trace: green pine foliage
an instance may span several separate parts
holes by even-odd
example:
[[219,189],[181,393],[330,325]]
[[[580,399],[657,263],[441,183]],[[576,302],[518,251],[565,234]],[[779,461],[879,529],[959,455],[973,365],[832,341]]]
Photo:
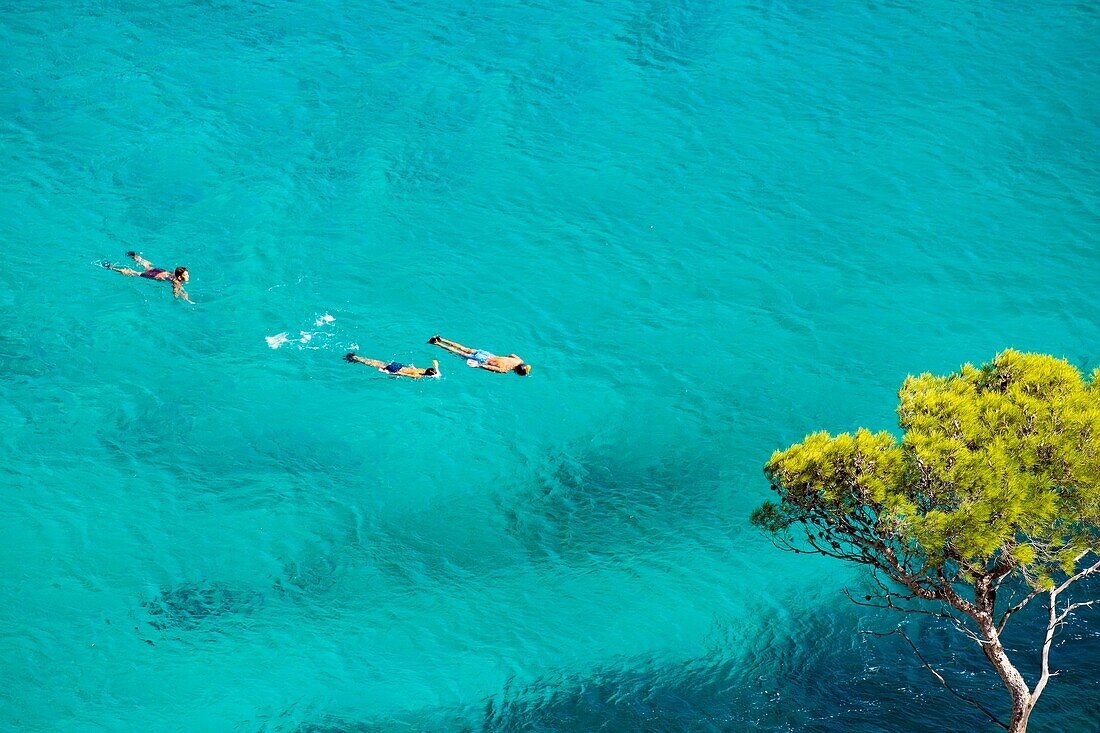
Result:
[[1035,588],[1048,587],[1056,576],[1073,572],[1074,560],[1086,550],[1100,550],[1100,368],[1088,380],[1063,359],[1008,350],[980,369],[967,364],[959,372],[945,376],[926,374],[908,377],[900,389],[898,413],[903,436],[900,443],[890,433],[858,430],[853,434],[816,433],[771,457],[764,470],[781,500],[766,503],[753,513],[752,523],[779,537],[789,538],[792,530],[804,531],[805,549],[877,566],[882,551],[902,557],[917,574],[926,576],[947,567],[956,579],[975,578],[1007,564]]

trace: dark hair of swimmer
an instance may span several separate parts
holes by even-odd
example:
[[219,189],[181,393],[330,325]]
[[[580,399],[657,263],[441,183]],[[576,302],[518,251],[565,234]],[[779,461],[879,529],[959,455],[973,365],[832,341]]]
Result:
[[513,371],[519,375],[523,376],[527,376],[531,373],[532,367],[526,363],[522,363],[515,367]]
[[189,274],[187,268],[181,266],[174,269],[174,275],[176,279],[185,282],[189,281]]
[[439,370],[433,367],[425,368],[424,375],[426,376],[433,377],[439,374]]

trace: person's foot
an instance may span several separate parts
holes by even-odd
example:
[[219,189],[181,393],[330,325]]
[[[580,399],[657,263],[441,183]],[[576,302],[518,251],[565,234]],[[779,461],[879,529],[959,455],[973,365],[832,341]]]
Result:
[[108,262],[102,262],[100,263],[104,268],[112,270],[114,269],[114,265],[112,263]]
[[126,251],[126,256],[133,258],[135,258],[137,255],[135,251]]
[[350,363],[354,362],[356,355],[354,352],[350,352],[345,355],[344,360]]
[[432,336],[427,342],[429,344],[434,344],[432,345],[439,343],[441,339],[440,335],[436,335]]

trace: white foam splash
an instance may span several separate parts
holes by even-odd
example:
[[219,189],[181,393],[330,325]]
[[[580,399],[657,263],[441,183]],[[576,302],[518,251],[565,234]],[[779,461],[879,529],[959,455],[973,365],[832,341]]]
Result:
[[289,341],[289,332],[283,332],[272,336],[265,337],[266,342],[271,349],[277,349]]
[[[308,350],[328,349],[340,346],[334,341],[337,335],[335,326],[331,326],[337,319],[329,313],[323,312],[315,317],[309,330],[285,331],[272,336],[264,337],[270,349],[277,349],[288,343],[293,343],[301,350],[310,349]],[[353,350],[358,349],[358,345],[354,344],[349,347]],[[297,335],[291,335],[296,331]]]

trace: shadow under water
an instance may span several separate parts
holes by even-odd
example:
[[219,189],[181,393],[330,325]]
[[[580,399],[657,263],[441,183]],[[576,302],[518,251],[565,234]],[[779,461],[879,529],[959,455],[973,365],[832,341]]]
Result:
[[714,47],[721,30],[721,4],[707,2],[678,2],[667,0],[653,0],[645,10],[634,15],[627,25],[627,31],[618,37],[630,47],[629,60],[640,67],[662,69],[701,62],[714,52]]
[[[428,709],[395,716],[360,719],[331,715],[284,729],[305,733],[362,733],[400,730],[477,731],[483,733],[603,731],[782,731],[792,733],[877,733],[884,730],[906,733],[933,730],[1001,731],[981,713],[951,696],[927,673],[900,638],[860,635],[857,630],[868,626],[886,628],[897,623],[895,614],[842,606],[809,619],[767,620],[749,649],[711,653],[697,659],[672,664],[653,659],[626,660],[582,674],[547,675],[521,686],[511,682],[496,694],[464,709]],[[1100,719],[1100,627],[1085,624],[1071,647],[1058,651],[1064,674],[1054,680],[1041,699],[1029,729],[1035,733],[1094,732]],[[925,655],[960,688],[998,713],[1007,710],[1007,696],[979,650],[955,632],[937,627],[921,629],[913,625],[909,631]],[[1037,654],[1034,643],[1021,652]]]
[[639,552],[666,551],[692,541],[704,543],[724,536],[728,523],[714,511],[718,482],[718,470],[697,457],[671,455],[659,462],[646,464],[623,461],[614,452],[572,455],[564,453],[552,457],[527,489],[498,496],[498,510],[504,519],[507,534],[524,549],[529,559],[563,561],[571,564],[598,559],[624,558],[635,562]]
[[[547,456],[532,474],[502,485],[500,493],[449,496],[428,508],[395,516],[376,514],[349,516],[329,526],[313,547],[296,557],[284,558],[283,572],[275,580],[275,592],[307,604],[374,575],[387,581],[372,590],[398,593],[427,587],[454,589],[515,572],[520,567],[546,563],[585,566],[593,563],[636,562],[639,556],[657,552],[675,552],[685,546],[728,542],[728,521],[713,510],[719,483],[717,467],[697,457],[674,455],[646,463],[626,461],[610,450]],[[481,518],[473,526],[469,517]]]
[[152,627],[163,632],[185,632],[204,631],[216,633],[235,616],[248,615],[265,604],[265,597],[261,592],[236,589],[217,582],[190,582],[175,586],[165,587],[152,599],[142,603]]

